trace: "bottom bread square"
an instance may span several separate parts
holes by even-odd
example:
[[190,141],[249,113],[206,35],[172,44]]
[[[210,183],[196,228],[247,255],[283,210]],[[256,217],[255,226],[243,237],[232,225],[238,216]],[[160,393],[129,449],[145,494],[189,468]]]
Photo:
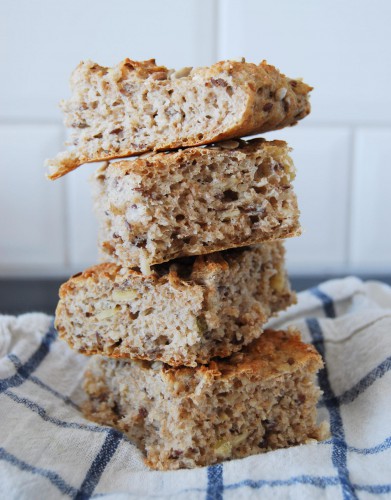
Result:
[[316,373],[323,365],[321,358],[313,346],[302,343],[299,332],[291,329],[287,331],[267,330],[260,338],[229,358],[215,360],[206,365],[194,368],[184,367],[173,368],[160,362],[118,360],[96,356],[92,358],[86,373],[84,387],[89,397],[84,409],[87,417],[102,424],[113,426],[122,431],[139,446],[146,456],[146,462],[151,468],[163,470],[197,467],[321,439],[326,437],[325,425],[316,425],[316,406],[321,392],[315,382]]

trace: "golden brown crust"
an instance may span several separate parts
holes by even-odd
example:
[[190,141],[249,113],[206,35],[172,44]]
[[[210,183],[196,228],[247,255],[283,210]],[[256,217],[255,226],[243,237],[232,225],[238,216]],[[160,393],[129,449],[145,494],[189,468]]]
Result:
[[[236,241],[234,247],[231,243],[228,245],[221,243],[198,249],[196,254],[200,256],[228,250],[232,248],[240,248],[250,246],[261,243],[268,242],[278,241],[283,240],[288,238],[300,236],[302,231],[299,222],[297,222],[296,226],[291,230],[277,236],[268,236],[263,239],[261,237],[257,236],[250,238],[245,241]],[[178,254],[177,256],[170,256],[169,259],[162,261],[160,258],[158,262],[152,260],[151,264],[154,265],[158,263],[163,263],[178,257],[182,254]],[[192,255],[189,250],[188,255]]]
[[[258,65],[252,63],[231,61],[221,61],[209,67],[195,68],[188,78],[197,77],[199,85],[211,86],[228,85],[221,75],[232,78],[234,90],[240,90],[246,97],[246,102],[243,114],[236,117],[231,126],[219,133],[212,131],[204,134],[186,135],[186,142],[178,136],[178,140],[157,140],[150,144],[140,143],[133,143],[131,148],[114,148],[92,155],[87,155],[77,149],[61,155],[54,161],[47,163],[55,167],[48,176],[52,180],[59,178],[84,163],[114,159],[134,155],[139,155],[151,150],[160,151],[176,149],[180,147],[199,146],[233,138],[261,133],[293,125],[310,113],[310,106],[308,94],[313,88],[299,80],[295,80],[288,78],[272,66],[263,61]],[[137,78],[142,80],[153,78],[157,83],[161,80],[168,80],[170,72],[165,66],[157,66],[153,60],[138,62],[125,59],[115,68],[106,68],[95,64],[94,71],[106,75],[108,71],[118,71],[121,75],[120,81],[129,71]]]
[[[306,366],[309,372],[314,372],[323,367],[323,360],[313,345],[303,343],[300,332],[292,327],[289,331],[279,330],[265,330],[259,338],[243,348],[240,352],[235,353],[228,357],[220,356],[225,359],[216,358],[205,365],[200,365],[195,368],[182,366],[177,363],[162,363],[162,373],[169,383],[173,384],[182,377],[199,376],[208,380],[236,378],[241,374],[245,374],[249,377],[254,376],[262,381],[288,373],[291,373]],[[139,356],[138,361],[144,363],[145,369],[150,369],[152,362],[146,357]],[[127,357],[116,354],[109,357],[117,359],[124,359]],[[83,354],[102,354],[98,351],[91,351]],[[161,361],[157,357],[156,361]]]
[[[68,294],[72,292],[78,282],[82,283],[86,280],[90,278],[97,282],[99,282],[105,275],[114,281],[121,267],[114,263],[100,263],[100,264],[92,266],[83,271],[72,276],[64,283],[60,286],[59,293],[60,298],[64,298]],[[144,275],[137,270],[129,269],[127,271],[128,274],[133,274],[144,281],[157,281],[157,276],[153,274],[149,275]]]
[[[298,220],[293,227],[282,234],[281,232],[277,235],[268,235],[263,238],[259,236],[250,237],[244,241],[237,241],[233,244],[216,243],[207,247],[198,248],[193,255],[190,250],[187,253],[188,256],[205,256],[219,252],[221,252],[235,248],[238,249],[258,244],[280,241],[293,237],[299,237],[302,233],[302,229]],[[178,254],[169,256],[165,259],[160,258],[156,260],[152,259],[150,263],[152,266],[169,262],[174,259],[184,256],[180,251]]]
[[[273,150],[280,149],[285,152],[290,152],[291,148],[287,145],[286,141],[278,140],[267,141],[263,138],[257,138],[248,140],[238,139],[228,142],[214,144],[203,147],[191,147],[174,151],[158,152],[152,153],[146,157],[136,157],[132,159],[119,160],[114,164],[119,176],[130,174],[146,175],[151,168],[156,172],[170,166],[174,163],[182,164],[201,157],[209,155],[219,148],[221,153],[226,154],[242,152],[247,155],[256,154],[263,151],[272,153]],[[104,170],[110,163],[106,163],[100,170]],[[220,144],[227,145],[224,149]],[[233,147],[228,147],[232,141]]]
[[[64,298],[67,294],[71,293],[78,283],[82,283],[86,280],[90,278],[97,282],[102,280],[106,275],[110,280],[115,281],[121,266],[117,264],[104,262],[90,267],[83,271],[71,276],[68,280],[60,286],[59,293],[60,298]],[[210,275],[214,275],[219,272],[228,270],[229,264],[222,254],[217,252],[202,256],[198,256],[182,259],[184,265],[188,268],[187,273],[190,279],[196,274],[198,279]],[[127,274],[135,277],[140,280],[155,283],[160,279],[168,280],[172,284],[181,283],[182,279],[178,276],[177,267],[182,265],[181,259],[169,263],[177,265],[161,266],[157,266],[150,275],[145,275],[136,269],[126,269]]]
[[208,364],[193,368],[184,367],[174,368],[167,366],[163,366],[164,376],[172,383],[182,376],[195,375],[201,376],[207,379],[228,379],[236,377],[241,374],[245,374],[250,377],[254,376],[262,380],[280,376],[281,374],[293,372],[299,368],[307,366],[310,373],[319,369],[323,366],[322,359],[312,344],[303,344],[299,330],[292,328],[288,331],[278,330],[266,330],[259,338],[243,348],[240,352],[236,353],[225,359],[215,359]]

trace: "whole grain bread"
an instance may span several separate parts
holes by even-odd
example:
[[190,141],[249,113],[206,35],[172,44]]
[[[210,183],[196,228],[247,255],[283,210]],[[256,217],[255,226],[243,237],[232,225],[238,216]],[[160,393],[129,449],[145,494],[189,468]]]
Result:
[[189,148],[175,152],[153,154],[149,157],[124,160],[107,164],[97,172],[94,180],[95,206],[100,228],[100,240],[103,261],[113,261],[128,267],[138,267],[147,274],[151,265],[190,255],[199,255],[271,240],[281,239],[300,234],[299,215],[296,197],[291,183],[295,175],[295,169],[286,143],[282,141],[266,141],[261,138],[248,141],[226,141],[213,146]]
[[85,376],[85,389],[89,398],[84,408],[87,417],[104,425],[114,426],[123,432],[145,452],[147,465],[155,469],[175,469],[196,467],[304,443],[309,443],[327,437],[327,426],[316,424],[316,406],[320,393],[315,381],[315,374],[322,366],[321,358],[313,346],[302,343],[298,331],[274,331],[268,330],[257,340],[229,358],[211,361],[209,365],[192,368],[173,368],[158,362],[116,360],[95,356],[91,361]]
[[154,60],[139,62],[126,59],[113,68],[101,66],[91,61],[81,62],[71,76],[71,98],[61,104],[65,117],[65,123],[72,131],[69,144],[72,148],[46,163],[50,168],[49,178],[56,179],[84,163],[127,156],[153,150],[165,150],[198,145],[279,129],[296,123],[310,112],[309,95],[311,88],[301,81],[287,78],[275,68],[264,61],[258,65],[241,61],[221,61],[209,67],[185,68],[176,72],[163,66],[157,66]]
[[176,260],[153,268],[153,275],[145,276],[137,271],[106,263],[91,268],[77,275],[61,286],[59,303],[56,312],[55,324],[61,338],[65,339],[71,347],[86,355],[101,354],[109,357],[160,360],[174,366],[182,365],[194,366],[198,363],[206,363],[214,356],[227,357],[261,335],[263,326],[269,318],[295,301],[295,295],[291,290],[284,267],[284,249],[280,242],[262,244],[255,247],[227,251],[204,256]]

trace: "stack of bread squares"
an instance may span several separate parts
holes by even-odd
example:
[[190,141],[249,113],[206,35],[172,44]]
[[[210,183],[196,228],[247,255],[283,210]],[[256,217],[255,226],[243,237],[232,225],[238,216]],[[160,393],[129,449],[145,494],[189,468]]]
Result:
[[49,161],[51,180],[62,176],[86,162],[107,161],[97,169],[93,179],[96,212],[100,227],[99,245],[102,262],[74,276],[61,286],[56,316],[56,329],[72,348],[91,357],[85,377],[85,390],[89,398],[84,409],[90,419],[120,429],[141,448],[150,467],[163,470],[194,467],[321,439],[325,431],[316,423],[316,406],[320,393],[314,379],[323,362],[314,347],[303,343],[297,330],[277,331],[263,328],[269,319],[296,301],[285,271],[283,239],[300,234],[299,211],[292,185],[295,169],[286,142],[241,138],[293,125],[310,112],[309,95],[311,88],[301,81],[288,78],[264,61],[258,65],[240,61],[223,61],[209,67],[172,71],[151,61],[137,62],[128,59],[110,69],[91,62],[80,63],[71,77],[72,97],[62,104],[66,125],[72,129],[70,150]]

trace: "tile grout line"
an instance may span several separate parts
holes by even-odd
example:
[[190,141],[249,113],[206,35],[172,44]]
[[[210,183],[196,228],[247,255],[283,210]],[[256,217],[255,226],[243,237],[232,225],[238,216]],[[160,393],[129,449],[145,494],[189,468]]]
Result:
[[[63,236],[64,240],[63,253],[63,271],[65,272],[70,266],[70,224],[70,219],[68,211],[69,199],[69,181],[68,177],[61,179],[61,178],[53,182],[62,182],[62,210],[61,219],[63,227]],[[60,149],[61,149],[66,139],[66,130],[62,126],[60,135],[61,139]]]
[[213,7],[212,11],[213,19],[213,54],[214,62],[218,61],[220,57],[220,16],[221,12],[220,5],[220,0],[213,0]]
[[[300,128],[346,128],[367,128],[372,129],[391,128],[391,122],[374,122],[372,119],[367,122],[363,121],[330,121],[326,119],[318,119],[312,120],[312,116],[308,119],[300,122]],[[0,117],[0,126],[7,126],[42,125],[40,126],[51,125],[63,126],[63,123],[61,119],[32,117],[26,117],[28,116],[15,118],[11,117]],[[213,38],[212,47],[211,51],[215,59],[215,63],[220,57],[220,28],[218,19],[220,15],[220,5],[219,0],[213,0],[213,5],[212,10],[215,14],[215,19],[212,24],[214,28],[215,34]],[[273,131],[264,133],[272,133]]]
[[44,126],[51,125],[62,126],[62,121],[59,119],[54,119],[48,118],[50,119],[35,117],[22,117],[18,118],[6,117],[0,117],[0,125],[5,126],[29,126],[33,125]]
[[347,270],[351,270],[353,268],[352,263],[352,254],[354,230],[353,226],[354,218],[355,186],[355,175],[356,169],[355,165],[356,159],[356,154],[355,150],[356,144],[356,127],[352,126],[350,130],[349,144],[348,173],[348,189],[346,207],[346,219],[347,229],[345,239],[345,254],[344,259]]
[[[331,122],[327,120],[320,119],[316,120],[312,120],[312,115],[310,115],[310,118],[300,121],[299,126],[306,129],[317,128],[329,128],[336,129],[357,128],[380,129],[389,129],[391,126],[391,122],[377,122],[347,121],[339,121]],[[266,132],[263,134],[269,134],[274,132],[272,131],[270,132]]]

